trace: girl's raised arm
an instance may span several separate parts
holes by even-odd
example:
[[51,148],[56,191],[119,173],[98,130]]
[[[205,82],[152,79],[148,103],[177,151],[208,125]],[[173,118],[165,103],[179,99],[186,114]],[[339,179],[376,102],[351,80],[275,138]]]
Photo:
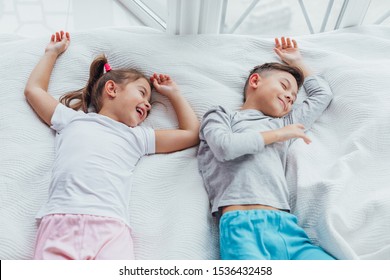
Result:
[[179,125],[179,129],[173,130],[155,130],[156,140],[156,153],[165,153],[178,151],[197,145],[199,142],[199,122],[192,108],[181,94],[175,82],[167,75],[159,75],[155,74],[150,78],[157,92],[167,97],[170,101],[177,115]]
[[46,48],[45,53],[31,73],[24,91],[27,101],[42,120],[49,125],[51,125],[51,118],[55,109],[59,102],[47,92],[51,73],[58,56],[68,48],[70,41],[69,33],[57,32],[51,36],[50,42]]

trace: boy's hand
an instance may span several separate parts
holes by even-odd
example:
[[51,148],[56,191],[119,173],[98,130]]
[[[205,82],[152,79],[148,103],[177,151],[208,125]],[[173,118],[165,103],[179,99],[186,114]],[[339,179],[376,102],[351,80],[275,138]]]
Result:
[[50,42],[47,46],[45,50],[46,53],[51,52],[55,53],[57,56],[66,51],[70,43],[70,36],[68,32],[61,31],[59,32],[54,33],[56,34],[52,34]]
[[292,124],[286,126],[279,129],[261,132],[260,133],[264,140],[265,145],[268,145],[277,142],[282,142],[295,138],[302,138],[306,144],[310,144],[311,142],[310,138],[305,134],[304,130],[304,126],[301,124]]
[[281,142],[289,140],[293,138],[302,138],[306,144],[310,144],[311,143],[311,139],[304,133],[304,126],[301,124],[291,124],[277,130],[278,135]]
[[295,67],[295,63],[302,61],[302,57],[298,48],[297,43],[293,38],[292,40],[289,38],[281,37],[281,38],[280,42],[278,38],[275,38],[275,46],[274,50],[279,57],[283,61],[287,64]]
[[154,73],[150,78],[150,80],[155,88],[157,92],[169,98],[171,98],[178,94],[180,92],[178,87],[175,82],[171,79],[169,75],[162,74],[158,74]]
[[298,47],[297,42],[293,39],[282,37],[281,36],[280,42],[278,38],[275,38],[275,46],[274,50],[277,55],[279,56],[282,61],[291,66],[293,66],[299,68],[303,72],[304,76],[305,77],[306,77],[312,74],[308,67],[306,66],[304,62],[301,54]]

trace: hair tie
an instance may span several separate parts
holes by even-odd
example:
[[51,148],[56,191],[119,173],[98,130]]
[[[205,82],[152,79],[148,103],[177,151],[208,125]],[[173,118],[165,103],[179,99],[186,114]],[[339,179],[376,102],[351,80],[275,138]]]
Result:
[[110,63],[105,63],[104,66],[106,73],[112,70],[110,65],[108,64]]

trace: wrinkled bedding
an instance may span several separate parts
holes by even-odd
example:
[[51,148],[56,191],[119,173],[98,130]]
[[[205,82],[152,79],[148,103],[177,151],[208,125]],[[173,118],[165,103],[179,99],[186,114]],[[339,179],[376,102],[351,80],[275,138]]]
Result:
[[[345,259],[390,259],[390,27],[365,26],[312,35],[296,37],[304,57],[315,72],[322,75],[329,83],[334,95],[333,101],[308,134],[313,142],[308,146],[301,140],[296,140],[289,151],[286,175],[290,186],[292,211],[313,241],[338,258]],[[242,102],[242,89],[246,77],[253,66],[278,59],[273,52],[273,38],[237,35],[168,36],[151,28],[133,27],[129,28],[109,28],[73,33],[69,50],[59,58],[52,74],[49,91],[56,99],[66,92],[83,87],[87,79],[90,62],[100,53],[106,53],[112,68],[130,67],[139,69],[149,75],[154,72],[170,74],[178,84],[200,120],[205,112],[214,105],[221,105],[234,109],[239,108]],[[51,34],[45,37],[31,39],[0,35],[0,259],[31,259],[37,226],[34,216],[46,199],[54,153],[54,133],[35,114],[24,99],[23,91],[30,72],[40,58]],[[210,214],[208,198],[198,171],[196,156],[197,146],[186,150],[170,154],[148,156],[141,159],[136,170],[130,200],[130,215],[137,259],[219,259],[217,224]],[[151,126],[156,129],[177,127],[177,120],[167,99],[156,94],[152,99],[156,101],[150,115],[143,125]],[[305,92],[301,90],[298,102],[305,97]]]

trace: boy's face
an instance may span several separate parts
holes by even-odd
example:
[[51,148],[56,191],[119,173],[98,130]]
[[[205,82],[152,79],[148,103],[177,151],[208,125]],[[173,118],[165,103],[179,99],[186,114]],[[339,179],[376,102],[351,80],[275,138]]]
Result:
[[298,87],[296,80],[290,73],[277,70],[272,70],[258,74],[256,73],[251,76],[249,82],[249,92],[247,94],[247,101],[244,103],[249,103],[256,109],[260,111],[264,114],[273,117],[281,117],[287,114],[291,111],[293,103],[294,103],[297,97]]

